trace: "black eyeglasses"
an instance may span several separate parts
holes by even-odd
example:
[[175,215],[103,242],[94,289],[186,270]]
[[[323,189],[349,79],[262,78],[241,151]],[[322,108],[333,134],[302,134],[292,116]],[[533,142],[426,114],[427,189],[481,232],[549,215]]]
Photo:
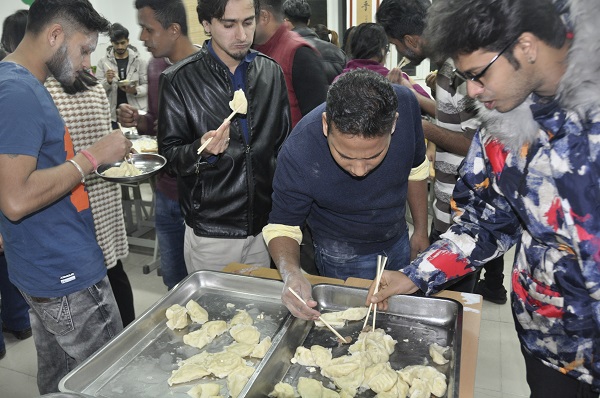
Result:
[[515,40],[513,40],[498,53],[488,64],[482,71],[476,74],[469,72],[462,72],[454,68],[453,72],[462,79],[466,81],[471,81],[477,84],[481,87],[485,85],[480,80],[489,69],[500,56],[505,52],[514,44]]

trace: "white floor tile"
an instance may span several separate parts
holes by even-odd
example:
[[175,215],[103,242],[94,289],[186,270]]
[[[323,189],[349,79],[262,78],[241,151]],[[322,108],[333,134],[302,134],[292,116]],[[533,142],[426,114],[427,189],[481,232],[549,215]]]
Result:
[[[37,387],[36,378],[32,376],[21,373],[8,369],[0,368],[0,396],[8,398],[26,398],[39,397],[39,391]],[[7,358],[3,358],[0,362],[2,362]]]

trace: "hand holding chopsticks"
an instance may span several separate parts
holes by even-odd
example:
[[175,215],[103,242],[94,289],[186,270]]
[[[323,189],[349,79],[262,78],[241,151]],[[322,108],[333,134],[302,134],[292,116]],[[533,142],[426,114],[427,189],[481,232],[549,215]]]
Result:
[[[387,256],[378,255],[377,262],[377,270],[375,280],[375,284],[374,295],[378,292],[381,279],[387,260]],[[377,309],[377,305],[374,305],[372,328],[371,330],[375,330],[376,314]],[[369,316],[368,316],[373,306],[373,302],[369,306],[368,312],[363,325],[363,330],[365,330],[368,320]]]
[[[348,337],[345,338],[338,332],[324,319],[320,316],[319,315],[319,320],[331,331],[337,336],[341,344],[348,343],[350,343],[351,339],[352,338]],[[304,304],[306,305],[306,302],[290,287],[288,287],[288,290],[299,300]]]

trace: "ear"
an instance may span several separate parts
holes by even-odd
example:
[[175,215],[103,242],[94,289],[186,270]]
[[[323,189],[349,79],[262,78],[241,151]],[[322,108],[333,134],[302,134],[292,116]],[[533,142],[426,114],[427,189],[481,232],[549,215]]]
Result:
[[514,54],[518,60],[532,64],[537,60],[539,48],[539,39],[534,35],[528,32],[526,32],[521,34],[515,47]]
[[47,39],[51,47],[62,44],[62,42],[64,38],[64,32],[62,26],[59,24],[53,24],[48,28],[47,35]]
[[172,23],[169,27],[169,33],[175,37],[176,38],[178,38],[181,34],[181,26],[177,23]]
[[418,50],[420,46],[420,37],[417,35],[406,35],[403,37],[403,41],[405,45],[406,46],[413,50]]
[[258,20],[258,22],[264,25],[266,25],[270,23],[271,18],[271,14],[267,10],[261,9],[259,13]]
[[396,112],[394,122],[391,129],[391,135],[393,135],[395,131],[397,121],[398,121],[399,114],[400,113]]
[[204,29],[206,34],[209,35],[210,35],[211,31],[210,33],[211,24],[207,21],[202,21],[202,25]]
[[328,137],[328,129],[326,113],[324,111],[322,114],[322,127],[323,133],[325,137]]

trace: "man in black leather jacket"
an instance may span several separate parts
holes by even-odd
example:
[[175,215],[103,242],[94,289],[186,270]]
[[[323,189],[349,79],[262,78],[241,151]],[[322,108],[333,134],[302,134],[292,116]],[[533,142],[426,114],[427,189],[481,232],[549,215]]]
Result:
[[[179,196],[186,223],[184,251],[188,272],[203,269],[219,270],[232,261],[269,267],[270,259],[260,231],[266,225],[271,207],[272,181],[278,151],[289,132],[291,124],[288,99],[284,76],[278,64],[264,55],[250,49],[254,34],[258,4],[253,0],[234,1],[228,0],[200,0],[197,7],[199,20],[210,37],[200,51],[169,68],[161,75],[158,132],[159,152],[168,159],[168,170],[177,176]],[[243,89],[248,102],[247,114],[237,113],[231,121],[224,121],[231,112],[230,105],[234,91]],[[208,142],[201,154],[197,153],[200,147]]]
[[311,15],[311,8],[309,3],[305,0],[286,0],[283,4],[283,13],[292,30],[300,35],[317,49],[321,55],[323,65],[327,79],[329,85],[332,83],[335,77],[341,74],[347,61],[346,55],[340,48],[333,44],[320,39],[313,29],[309,28],[308,26]]

